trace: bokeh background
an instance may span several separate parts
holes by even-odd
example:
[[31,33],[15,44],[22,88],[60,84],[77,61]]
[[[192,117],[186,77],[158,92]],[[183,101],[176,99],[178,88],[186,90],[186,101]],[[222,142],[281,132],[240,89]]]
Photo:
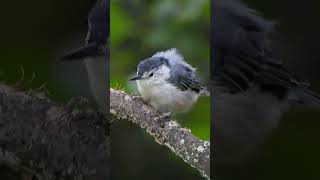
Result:
[[[319,168],[320,154],[320,143],[319,139],[320,135],[320,108],[313,109],[300,106],[296,106],[283,116],[280,122],[279,128],[275,129],[273,133],[266,140],[260,147],[260,151],[255,157],[245,164],[241,164],[241,166],[233,169],[214,169],[213,174],[217,176],[215,180],[250,179],[268,180],[287,179],[311,179],[313,180],[320,179]],[[271,20],[275,20],[278,23],[277,28],[278,33],[275,35],[274,42],[276,48],[289,70],[303,79],[307,80],[311,83],[314,90],[320,93],[320,74],[319,69],[320,61],[319,49],[320,33],[320,24],[318,20],[320,17],[320,13],[319,9],[320,5],[319,1],[314,0],[304,1],[294,1],[282,0],[284,1],[270,0],[259,1],[253,0],[243,0],[249,7],[255,9],[264,17]]]
[[[177,48],[184,57],[186,61],[198,69],[198,76],[203,84],[208,84],[210,74],[210,1],[206,0],[176,0],[178,1],[166,0],[159,1],[153,0],[149,1],[137,0],[133,1],[121,0],[110,0],[110,7],[111,11],[110,18],[111,24],[110,47],[111,51],[110,66],[110,85],[112,88],[121,89],[128,93],[138,95],[138,93],[135,82],[128,82],[129,78],[136,74],[136,68],[139,62],[145,58],[150,57],[158,51],[162,51],[172,48]],[[165,147],[158,145],[146,132],[130,122],[124,121],[112,124],[111,129],[112,149],[113,179],[202,179],[198,172],[183,162],[183,160],[175,156],[170,150]],[[191,129],[192,132],[201,139],[208,140],[210,136],[210,97],[202,97],[189,113],[174,115],[174,118],[184,127]],[[127,169],[126,173],[123,169]]]

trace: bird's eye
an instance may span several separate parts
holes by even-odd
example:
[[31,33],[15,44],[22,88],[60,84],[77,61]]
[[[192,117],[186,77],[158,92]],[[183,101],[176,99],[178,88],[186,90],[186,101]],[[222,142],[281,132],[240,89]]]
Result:
[[149,77],[152,77],[154,74],[155,73],[150,73]]

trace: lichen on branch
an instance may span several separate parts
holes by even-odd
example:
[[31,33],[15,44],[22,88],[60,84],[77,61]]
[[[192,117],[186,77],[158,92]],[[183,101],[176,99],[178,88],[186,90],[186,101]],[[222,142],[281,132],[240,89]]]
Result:
[[187,163],[198,170],[205,178],[210,179],[210,142],[208,141],[201,140],[193,135],[189,129],[182,128],[176,121],[170,119],[170,117],[157,111],[150,106],[146,103],[140,98],[131,96],[122,91],[110,89],[110,109],[111,115],[118,119],[126,119],[138,125],[142,128],[146,130],[150,135],[154,137],[155,141],[160,144],[167,146],[172,152],[179,156]]

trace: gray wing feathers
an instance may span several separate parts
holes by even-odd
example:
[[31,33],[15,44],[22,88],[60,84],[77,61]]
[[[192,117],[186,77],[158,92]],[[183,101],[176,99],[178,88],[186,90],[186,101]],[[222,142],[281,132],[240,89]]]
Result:
[[196,74],[194,70],[188,67],[181,64],[175,64],[174,67],[171,68],[171,72],[172,74],[168,81],[173,84],[178,88],[183,91],[190,90],[198,93],[202,93],[200,92],[206,89],[206,88],[200,84],[200,83],[196,78]]

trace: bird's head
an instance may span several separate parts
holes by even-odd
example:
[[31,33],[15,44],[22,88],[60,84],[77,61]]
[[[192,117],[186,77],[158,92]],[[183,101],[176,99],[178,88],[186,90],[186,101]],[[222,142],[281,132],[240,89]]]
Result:
[[170,78],[170,74],[171,68],[167,59],[163,57],[153,57],[142,60],[137,67],[137,75],[129,79],[131,81],[138,81],[146,83],[153,85],[166,82],[167,79]]
[[196,71],[192,66],[185,62],[182,56],[176,48],[172,48],[165,51],[160,51],[155,54],[151,57],[145,59],[140,62],[137,68],[137,75],[129,79],[129,80],[133,81],[137,80],[138,85],[140,83],[151,85],[164,85],[167,83],[177,80],[179,75],[177,74],[185,74],[185,70],[192,74]]

